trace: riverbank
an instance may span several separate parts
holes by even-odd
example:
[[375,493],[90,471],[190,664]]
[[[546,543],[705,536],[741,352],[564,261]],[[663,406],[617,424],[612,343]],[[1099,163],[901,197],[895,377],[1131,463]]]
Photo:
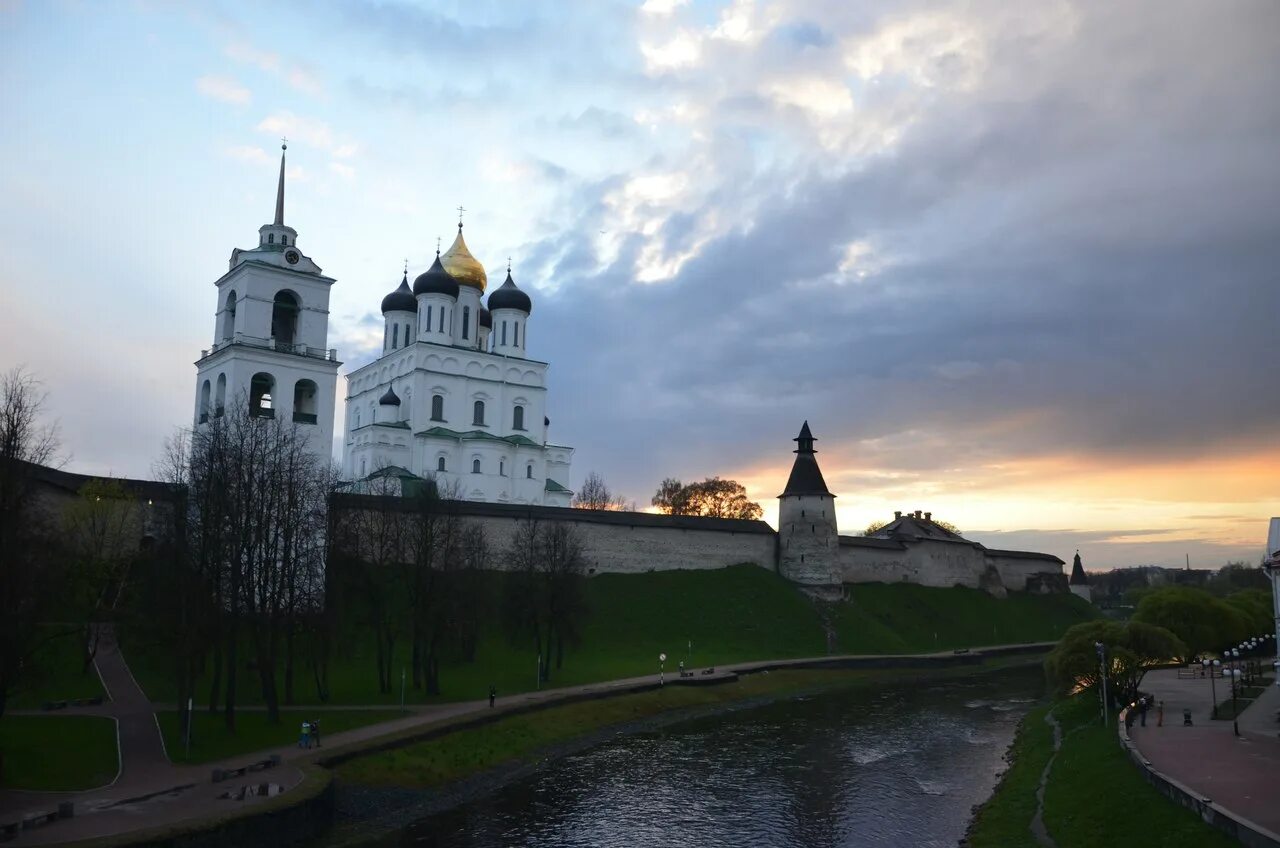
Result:
[[534,773],[561,758],[615,739],[728,711],[749,709],[775,702],[856,689],[911,685],[914,681],[934,683],[1025,669],[1038,676],[1039,657],[1025,655],[990,659],[983,663],[936,669],[784,670],[758,673],[716,687],[668,687],[664,689],[548,708],[533,715],[516,715],[479,727],[465,728],[438,738],[342,762],[334,768],[337,824],[320,843],[327,847],[394,844],[398,831],[415,821],[446,811],[485,796]]
[[[1089,693],[1040,706],[1025,715],[1006,758],[1010,765],[990,799],[977,811],[964,844],[970,848],[1102,848],[1122,844],[1158,844],[1166,848],[1230,848],[1239,844],[1163,796],[1142,778],[1116,741],[1114,715],[1108,728],[1101,725],[1096,696]],[[1039,809],[1049,843],[1038,841],[1031,826]],[[1061,726],[1060,748],[1055,751],[1050,716]],[[1047,774],[1042,794],[1037,797],[1043,775]]]

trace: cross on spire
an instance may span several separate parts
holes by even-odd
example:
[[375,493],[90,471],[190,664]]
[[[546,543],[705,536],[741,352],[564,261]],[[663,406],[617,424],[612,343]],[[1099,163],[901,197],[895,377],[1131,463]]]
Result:
[[510,255],[507,258],[507,270],[509,276],[511,272],[512,262]]
[[437,245],[436,254],[438,258],[440,254],[441,238],[437,237]]
[[466,210],[461,204],[457,209],[459,216],[458,226],[461,231],[463,224],[463,214]]

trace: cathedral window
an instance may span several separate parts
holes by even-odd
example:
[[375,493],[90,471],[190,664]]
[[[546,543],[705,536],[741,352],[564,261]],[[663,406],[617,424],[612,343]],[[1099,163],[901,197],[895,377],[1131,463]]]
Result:
[[499,466],[499,476],[505,476],[505,461],[500,459]]
[[397,349],[399,345],[398,343],[399,337],[399,324],[392,324],[392,338],[391,349]]
[[296,336],[298,316],[300,310],[298,301],[295,295],[287,291],[280,291],[274,298],[272,314],[272,338],[278,343],[293,344]]
[[483,401],[478,400],[474,402],[473,409],[473,424],[483,426],[485,423],[484,417],[485,411],[485,405]]
[[507,322],[504,320],[502,323],[501,340],[501,344],[505,346],[507,343]]
[[360,473],[361,477],[366,476],[366,460],[362,458],[361,463],[361,469]]
[[433,312],[433,307],[429,304],[426,312],[425,325],[427,332],[431,332]]
[[514,407],[513,414],[513,429],[518,430],[524,430],[524,407],[519,405]]
[[514,346],[519,347],[519,329],[520,325],[518,321],[514,321],[513,324],[513,332],[514,336],[513,343]]
[[444,421],[443,414],[443,405],[444,399],[442,395],[436,394],[432,396],[431,407],[431,420],[436,421]]
[[446,471],[446,458],[442,456],[437,459],[437,471],[442,472]]
[[463,306],[462,327],[462,339],[469,339],[470,310],[469,306]]
[[472,468],[472,474],[481,474],[481,459],[473,459]]
[[527,479],[533,479],[533,463],[528,463],[526,470],[526,475]]
[[354,411],[353,429],[358,429],[361,425],[361,416],[359,408],[356,408]]
[[445,309],[443,306],[439,315],[439,332],[444,332],[445,314]]

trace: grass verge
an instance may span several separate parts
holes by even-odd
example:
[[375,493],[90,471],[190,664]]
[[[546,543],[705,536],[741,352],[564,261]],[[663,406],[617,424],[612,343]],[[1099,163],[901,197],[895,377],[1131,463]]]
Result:
[[[1238,843],[1166,797],[1145,781],[1118,743],[1114,720],[1107,728],[1098,723],[1096,696],[1089,693],[1055,702],[1051,708],[1063,727],[1063,743],[1050,771],[1045,794],[1044,821],[1050,836],[1063,848],[1110,848],[1117,845],[1158,844],[1164,848],[1238,848]],[[1043,707],[1025,716],[1013,749],[1014,763],[990,800],[977,813],[968,843],[971,848],[1016,848],[1036,846],[1028,828],[1036,808],[1035,791],[1041,773],[1052,752],[1052,731],[1043,721]]]
[[5,709],[39,709],[44,702],[90,698],[105,694],[95,669],[91,666],[86,670],[83,665],[81,634],[80,628],[71,628],[58,625],[48,625],[44,628],[53,635],[36,653],[29,665],[31,670],[20,682],[20,689],[10,696]]
[[1010,765],[990,800],[979,809],[969,831],[967,845],[971,848],[1039,848],[1029,828],[1037,806],[1036,793],[1043,770],[1052,755],[1052,727],[1044,720],[1051,706],[1045,705],[1032,710],[1023,718],[1008,756]]
[[222,714],[213,714],[203,711],[195,711],[190,754],[186,752],[179,712],[164,711],[156,713],[163,735],[167,752],[172,762],[196,764],[210,762],[298,743],[301,721],[315,719],[319,721],[322,731],[321,742],[331,734],[405,717],[407,713],[397,710],[328,710],[322,711],[282,710],[280,724],[269,724],[266,711],[245,711],[236,713],[236,732],[228,731]]
[[3,754],[3,772],[0,776],[2,788],[41,791],[70,791],[96,788],[114,780],[119,768],[116,724],[112,719],[94,716],[23,716],[7,715],[0,719],[0,750]]

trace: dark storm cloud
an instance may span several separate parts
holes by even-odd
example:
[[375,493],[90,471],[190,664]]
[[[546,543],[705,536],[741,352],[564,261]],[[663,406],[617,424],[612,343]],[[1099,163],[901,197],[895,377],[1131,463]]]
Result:
[[[666,283],[636,285],[632,265],[645,238],[628,236],[617,261],[597,273],[589,246],[602,197],[617,185],[593,185],[582,190],[578,226],[549,236],[530,253],[553,261],[557,294],[537,298],[539,347],[553,364],[558,438],[582,446],[583,467],[601,467],[640,496],[665,473],[716,473],[785,451],[791,431],[807,416],[830,446],[924,428],[949,433],[953,440],[914,459],[922,467],[1019,455],[1074,454],[1181,458],[1224,446],[1273,444],[1280,412],[1275,376],[1276,319],[1280,313],[1280,166],[1274,139],[1280,136],[1280,58],[1273,48],[1275,11],[1257,5],[1255,22],[1220,20],[1212,8],[1181,6],[1165,21],[1155,6],[1085,9],[1074,37],[1051,60],[1074,73],[1017,86],[1018,62],[1037,62],[1006,44],[993,58],[1002,87],[946,99],[910,129],[895,152],[837,176],[724,170],[707,203],[732,217],[736,209],[756,209],[752,224],[716,237]],[[866,278],[839,282],[837,271],[846,244],[863,237],[884,248],[889,264]],[[693,237],[699,207],[671,216],[659,235],[671,253]],[[1025,426],[1000,425],[1025,414]]]

